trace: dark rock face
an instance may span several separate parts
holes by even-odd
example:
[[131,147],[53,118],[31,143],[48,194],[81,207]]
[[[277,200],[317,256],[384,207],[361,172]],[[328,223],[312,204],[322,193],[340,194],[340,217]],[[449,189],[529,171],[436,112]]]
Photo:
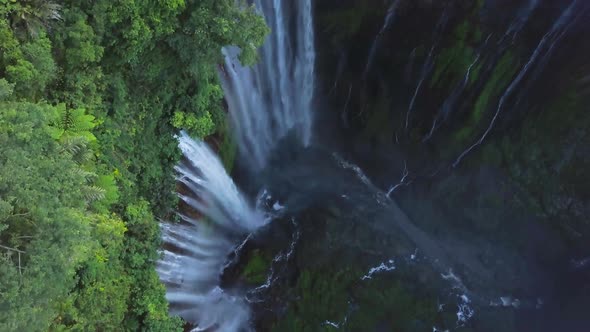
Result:
[[[456,330],[461,331],[583,331],[590,323],[582,308],[590,306],[589,265],[580,264],[590,255],[590,142],[588,104],[590,100],[588,23],[590,4],[584,1],[408,1],[315,1],[318,60],[316,70],[320,87],[316,95],[316,148],[303,150],[281,147],[263,179],[271,193],[289,209],[246,247],[241,262],[226,272],[227,282],[250,284],[249,296],[255,308],[257,330],[296,331],[392,331]],[[266,270],[272,277],[268,287],[259,287]],[[289,251],[294,248],[288,259],[276,259]],[[345,158],[332,156],[332,151],[339,151]]]
[[[449,174],[461,168],[463,172],[475,172],[482,166],[496,168],[500,175],[523,189],[529,207],[544,219],[569,219],[554,224],[570,235],[568,239],[580,244],[587,239],[588,223],[584,215],[589,206],[588,193],[590,175],[588,168],[589,118],[586,113],[588,98],[588,65],[586,60],[590,52],[590,44],[583,36],[590,28],[586,23],[590,10],[588,3],[581,1],[401,1],[388,3],[353,1],[339,2],[321,1],[316,4],[320,61],[318,68],[323,89],[321,95],[330,105],[325,111],[333,113],[332,120],[341,124],[355,149],[354,153],[370,175],[382,179],[384,187],[402,175],[405,159],[412,178],[424,178],[434,173]],[[394,15],[385,28],[389,5],[396,3]],[[378,43],[374,53],[370,55],[372,43]]]

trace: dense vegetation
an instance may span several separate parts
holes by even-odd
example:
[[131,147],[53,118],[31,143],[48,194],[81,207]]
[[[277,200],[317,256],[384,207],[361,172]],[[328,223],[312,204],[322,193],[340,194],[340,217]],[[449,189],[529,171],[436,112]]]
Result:
[[236,5],[233,0],[115,1],[92,1],[0,0],[0,331],[103,331],[122,330],[181,331],[182,320],[168,316],[164,292],[155,270],[159,240],[157,217],[165,217],[175,207],[173,167],[180,157],[174,136],[181,127],[200,137],[223,132],[226,125],[221,101],[222,92],[217,80],[216,64],[220,62],[220,50],[223,45],[239,45],[242,50],[241,59],[248,64],[256,60],[256,49],[268,31],[264,22],[250,7]]

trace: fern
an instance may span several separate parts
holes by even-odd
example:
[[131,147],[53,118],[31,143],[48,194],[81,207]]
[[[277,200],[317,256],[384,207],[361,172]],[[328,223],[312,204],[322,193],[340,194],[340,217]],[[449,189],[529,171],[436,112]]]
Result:
[[64,152],[72,156],[77,154],[81,151],[85,149],[87,149],[87,141],[82,137],[65,137],[61,142],[62,152]]
[[82,192],[86,201],[89,203],[96,202],[101,200],[105,198],[106,190],[102,188],[92,185],[88,185],[90,186],[86,186],[82,187]]
[[83,137],[89,142],[93,142],[97,140],[92,131],[97,125],[95,117],[89,114],[86,114],[86,110],[82,108],[74,109],[67,109],[63,103],[56,106],[57,114],[57,121],[54,122],[51,132],[54,139],[63,140],[69,137]]
[[114,203],[118,201],[119,197],[119,192],[114,175],[110,174],[111,175],[99,175],[94,182],[93,185],[99,187],[105,191],[104,198],[99,201],[94,207],[98,209],[103,208],[107,209]]
[[90,183],[97,178],[97,174],[96,173],[87,171],[79,167],[72,169],[72,175],[83,178],[87,183]]
[[61,151],[66,154],[70,155],[73,160],[80,165],[84,164],[90,161],[93,155],[92,150],[88,148],[88,142],[86,138],[81,136],[65,136],[60,140],[61,146]]

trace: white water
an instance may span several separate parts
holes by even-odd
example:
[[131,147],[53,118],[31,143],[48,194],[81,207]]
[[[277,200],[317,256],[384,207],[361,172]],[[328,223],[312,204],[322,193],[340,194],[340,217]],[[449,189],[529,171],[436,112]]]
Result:
[[[283,263],[289,261],[295,252],[296,247],[301,235],[300,231],[297,228],[297,224],[295,220],[291,219],[292,224],[294,225],[296,230],[293,234],[288,250],[279,252],[273,259],[268,273],[265,282],[261,285],[249,291],[245,299],[250,303],[263,302],[259,298],[259,294],[264,291],[272,287],[274,282],[280,278],[281,271],[279,267],[275,266],[279,263]],[[284,269],[284,265],[282,268]]]
[[371,181],[368,177],[362,170],[360,167],[348,161],[343,158],[337,153],[333,152],[335,153],[332,153],[333,158],[336,160],[340,167],[351,170],[356,174],[357,178],[361,180],[361,182],[370,187],[374,187],[374,186]]
[[393,259],[391,259],[386,262],[384,262],[380,263],[380,265],[370,268],[370,269],[367,274],[362,277],[361,278],[362,281],[370,279],[372,279],[375,274],[383,272],[387,272],[392,271],[396,269],[396,267],[395,263]]
[[[220,276],[231,261],[227,258],[233,253],[237,253],[254,232],[266,223],[270,216],[262,214],[259,205],[255,208],[248,202],[229,176],[218,158],[205,143],[193,140],[184,133],[179,138],[179,146],[183,153],[185,162],[176,167],[178,181],[184,188],[178,196],[186,204],[180,222],[162,224],[163,251],[156,268],[167,289],[166,297],[170,304],[171,312],[196,325],[195,331],[213,330],[220,331],[235,331],[248,328],[250,315],[246,295],[220,288]],[[314,68],[315,56],[311,0],[291,2],[284,0],[257,0],[256,5],[265,18],[272,31],[260,52],[260,62],[253,68],[242,67],[237,58],[240,51],[237,47],[224,47],[225,65],[220,75],[240,152],[254,171],[264,167],[277,141],[293,131],[301,145],[307,146],[311,139],[312,121],[311,112],[314,89]],[[277,201],[273,206],[275,213],[280,213],[282,206]],[[277,259],[288,259],[292,253],[292,247],[289,252]]]
[[250,205],[226,172],[221,162],[205,143],[193,140],[183,133],[179,139],[179,145],[187,162],[176,167],[179,182],[183,184],[189,193],[179,195],[188,207],[185,212],[191,215],[181,215],[182,222],[162,224],[162,235],[165,249],[156,267],[160,277],[167,287],[166,297],[171,306],[171,313],[182,317],[187,321],[197,324],[197,331],[213,327],[220,331],[236,331],[248,325],[249,310],[242,296],[231,294],[219,287],[219,280],[229,255],[244,238],[266,223],[265,217]]
[[409,185],[412,181],[408,181],[409,171],[407,167],[407,163],[408,162],[404,161],[404,170],[400,179],[398,183],[394,185],[389,188],[386,194],[386,196],[390,198],[392,193],[400,187]]
[[554,47],[562,38],[566,31],[572,25],[566,24],[571,21],[573,16],[576,14],[574,10],[579,0],[573,0],[571,4],[565,9],[546,34],[543,36],[527,62],[520,71],[507,88],[501,97],[494,115],[488,127],[481,137],[472,145],[460,154],[453,164],[453,167],[456,167],[466,155],[483,142],[492,129],[507,100],[513,93],[528,73],[534,66],[538,59],[541,58],[540,62],[545,62],[551,54]]
[[315,85],[314,72],[315,56],[314,37],[311,0],[290,1],[286,0],[256,0],[255,4],[265,18],[272,31],[261,50],[259,63],[253,67],[243,67],[238,60],[239,49],[235,47],[227,47],[222,50],[225,57],[225,67],[220,75],[241,155],[247,160],[252,169],[258,170],[264,167],[277,141],[294,131],[299,141],[304,147],[310,143],[312,134],[312,105]]

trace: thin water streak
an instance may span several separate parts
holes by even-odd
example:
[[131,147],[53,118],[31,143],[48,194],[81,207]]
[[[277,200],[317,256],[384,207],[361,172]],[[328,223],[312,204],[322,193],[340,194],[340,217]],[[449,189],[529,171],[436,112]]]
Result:
[[[565,33],[571,26],[571,24],[566,24],[572,16],[578,0],[573,0],[570,5],[566,8],[554,23],[547,33],[543,36],[527,62],[520,71],[507,88],[501,97],[496,110],[492,119],[486,130],[478,140],[461,153],[452,165],[454,169],[461,161],[461,160],[475,148],[481,144],[492,130],[498,117],[505,106],[507,100],[537,61],[540,56],[542,63],[551,55],[553,48],[562,38]],[[543,52],[548,42],[549,44],[547,51]]]

